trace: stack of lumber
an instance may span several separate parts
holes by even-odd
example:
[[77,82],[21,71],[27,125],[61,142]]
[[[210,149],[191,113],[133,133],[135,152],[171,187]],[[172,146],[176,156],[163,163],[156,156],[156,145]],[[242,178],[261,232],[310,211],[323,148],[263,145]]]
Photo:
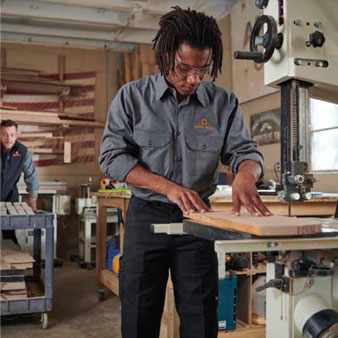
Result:
[[28,206],[28,204],[24,202],[25,203],[13,202],[15,203],[9,202],[0,202],[0,215],[33,215],[35,214],[32,209]]
[[30,70],[15,68],[10,68],[2,67],[1,70],[1,83],[6,92],[15,93],[43,94],[60,95],[67,96],[65,95],[75,96],[82,95],[85,91],[85,86],[77,84],[71,84],[56,80],[50,78],[38,71],[34,70]]
[[20,246],[16,245],[10,240],[2,240],[1,243],[0,272],[0,300],[3,301],[19,299],[23,299],[27,298],[27,290],[25,280],[25,276],[27,272],[27,269],[32,269],[34,260],[28,253],[21,251]]

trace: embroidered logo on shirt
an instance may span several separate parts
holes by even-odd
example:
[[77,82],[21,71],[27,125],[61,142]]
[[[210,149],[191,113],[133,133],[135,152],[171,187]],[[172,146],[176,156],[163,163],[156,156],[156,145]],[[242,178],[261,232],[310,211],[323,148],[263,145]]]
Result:
[[17,151],[16,150],[13,154],[13,157],[19,157],[22,155]]
[[202,118],[199,122],[199,124],[195,124],[193,127],[197,129],[209,130],[213,130],[216,129],[212,126],[208,125],[208,120],[206,118]]

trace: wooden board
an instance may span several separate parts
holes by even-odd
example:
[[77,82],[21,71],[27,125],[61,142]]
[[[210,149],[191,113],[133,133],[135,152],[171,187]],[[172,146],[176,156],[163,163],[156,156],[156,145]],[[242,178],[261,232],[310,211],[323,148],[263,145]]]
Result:
[[27,297],[27,290],[25,289],[21,289],[23,290],[15,290],[1,291],[0,296],[0,300],[2,301],[15,300],[22,299],[26,299]]
[[21,203],[22,206],[25,211],[28,215],[32,215],[36,214],[34,212],[29,205],[25,202]]
[[295,236],[312,234],[321,232],[321,224],[317,219],[309,218],[301,218],[281,216],[257,217],[249,215],[236,216],[229,214],[226,212],[210,212],[206,213],[192,213],[185,217],[187,217],[199,223],[219,228],[238,231],[260,236]]
[[0,290],[24,290],[26,288],[25,283],[26,282],[2,282],[4,283],[0,283]]

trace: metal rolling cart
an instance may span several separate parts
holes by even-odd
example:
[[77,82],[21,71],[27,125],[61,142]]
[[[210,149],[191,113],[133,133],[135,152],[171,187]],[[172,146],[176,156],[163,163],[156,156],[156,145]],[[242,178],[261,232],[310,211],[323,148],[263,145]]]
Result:
[[[0,226],[1,230],[14,230],[18,229],[29,230],[33,230],[34,236],[34,245],[33,256],[35,261],[33,264],[33,270],[31,275],[25,276],[25,281],[28,289],[34,291],[26,298],[21,299],[5,300],[1,300],[1,316],[18,314],[41,313],[42,328],[48,328],[48,314],[52,309],[53,285],[53,262],[54,240],[54,228],[53,224],[54,216],[52,213],[47,213],[39,210],[36,214],[27,215],[0,214]],[[43,228],[45,232],[45,264],[44,279],[41,275],[41,233]]]

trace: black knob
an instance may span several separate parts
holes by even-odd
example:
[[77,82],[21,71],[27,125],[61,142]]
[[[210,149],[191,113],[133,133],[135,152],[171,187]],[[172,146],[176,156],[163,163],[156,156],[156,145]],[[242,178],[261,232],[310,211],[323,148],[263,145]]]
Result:
[[268,4],[268,0],[255,0],[255,4],[257,8],[262,9],[266,8]]
[[318,31],[314,31],[316,32],[311,33],[307,42],[306,40],[306,46],[308,47],[312,46],[316,48],[317,47],[322,47],[325,41],[325,39],[324,34]]

